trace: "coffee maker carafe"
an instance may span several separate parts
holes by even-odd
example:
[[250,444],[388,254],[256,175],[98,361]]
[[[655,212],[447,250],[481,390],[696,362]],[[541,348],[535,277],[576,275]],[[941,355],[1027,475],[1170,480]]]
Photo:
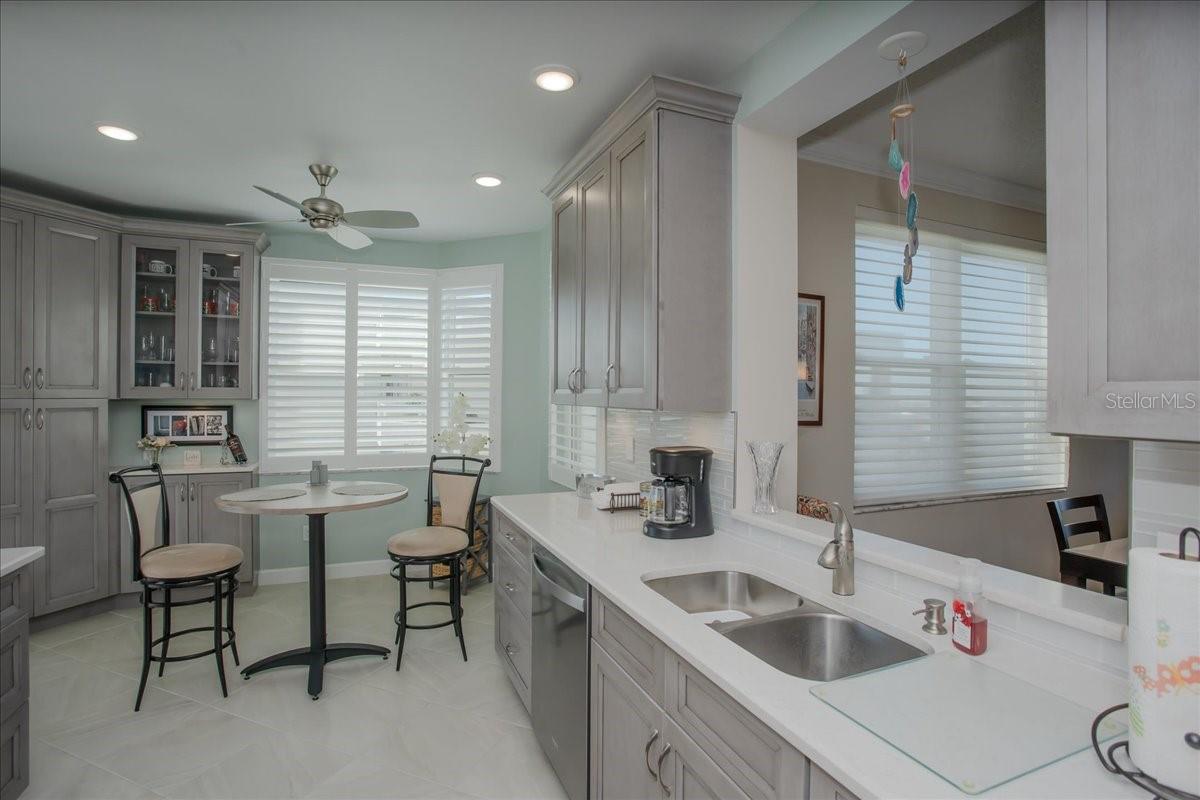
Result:
[[651,472],[660,478],[652,483],[649,514],[643,525],[644,534],[653,538],[670,539],[693,538],[713,534],[710,492],[710,476],[713,452],[707,448],[692,446],[653,447],[650,451]]

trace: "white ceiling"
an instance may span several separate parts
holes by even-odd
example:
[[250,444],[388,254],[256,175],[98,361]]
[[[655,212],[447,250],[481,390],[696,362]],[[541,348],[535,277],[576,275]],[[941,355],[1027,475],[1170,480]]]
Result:
[[[6,183],[113,210],[220,222],[288,218],[288,207],[251,189],[256,182],[299,200],[317,193],[306,165],[315,161],[334,163],[341,171],[329,193],[349,210],[380,208],[411,210],[421,221],[420,229],[395,233],[396,238],[441,241],[529,231],[548,224],[548,205],[539,190],[615,106],[651,72],[712,84],[730,73],[813,3],[809,2],[367,3],[29,3],[5,1],[0,14],[0,173]],[[567,63],[582,76],[577,88],[560,96],[542,92],[532,84],[531,69],[546,63]],[[95,134],[97,121],[113,121],[141,132],[141,142],[123,145]],[[503,187],[484,191],[470,177],[481,170],[505,176]]]
[[[909,75],[910,92],[915,106],[915,180],[929,185],[931,177],[948,188],[1030,207],[1044,204],[1045,181],[1044,32],[1043,7],[1039,2]],[[895,87],[889,87],[800,138],[800,151],[827,160],[885,167],[889,140],[888,110],[895,104]]]

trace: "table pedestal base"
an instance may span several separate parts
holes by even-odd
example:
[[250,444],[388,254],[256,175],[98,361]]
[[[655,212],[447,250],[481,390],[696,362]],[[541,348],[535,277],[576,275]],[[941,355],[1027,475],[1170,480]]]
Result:
[[255,674],[272,668],[308,665],[308,692],[314,701],[318,698],[323,688],[323,668],[326,663],[348,657],[372,655],[388,658],[391,653],[387,647],[361,643],[326,644],[325,574],[325,547],[324,514],[308,514],[309,542],[309,590],[310,646],[286,651],[263,658],[242,670],[243,679],[248,679]]

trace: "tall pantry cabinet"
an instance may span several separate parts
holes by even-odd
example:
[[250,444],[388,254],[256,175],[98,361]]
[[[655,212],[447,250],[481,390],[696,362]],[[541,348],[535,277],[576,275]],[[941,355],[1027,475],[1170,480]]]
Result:
[[109,588],[109,543],[107,522],[108,398],[115,390],[115,336],[118,236],[111,218],[6,193],[0,206],[0,477],[0,547],[42,545],[46,556],[33,564],[34,614],[48,613],[107,596]]

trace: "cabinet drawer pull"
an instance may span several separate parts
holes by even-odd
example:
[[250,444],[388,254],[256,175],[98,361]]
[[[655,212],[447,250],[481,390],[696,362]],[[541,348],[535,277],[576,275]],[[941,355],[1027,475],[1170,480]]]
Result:
[[40,389],[44,388],[44,371],[41,367],[36,370],[35,381],[36,389]]
[[30,388],[32,379],[32,369],[28,366],[24,368],[22,381],[24,388]]
[[656,764],[658,773],[657,777],[658,781],[666,796],[671,796],[671,788],[666,785],[663,779],[663,762],[672,749],[670,743],[667,743],[661,753]]
[[610,377],[615,369],[615,362],[610,362],[606,368],[604,380],[606,393],[611,393],[613,390],[610,381]]
[[36,412],[36,426],[38,430],[42,430],[44,427],[45,415],[43,409],[39,408]]
[[504,535],[506,539],[512,543],[516,544],[516,537],[510,532],[505,531],[503,535]]
[[189,374],[189,379],[190,389],[194,391],[196,388],[196,377],[194,371]]
[[502,586],[507,592],[511,593],[515,592],[516,587],[512,582],[507,582]]
[[511,658],[515,656],[518,652],[518,648],[510,644],[505,644],[504,649],[505,653]]
[[28,431],[32,429],[32,411],[28,408],[24,410],[23,418],[24,422],[24,429]]
[[655,742],[659,737],[660,733],[656,728],[645,745],[644,759],[649,775],[657,781],[659,777],[649,762],[650,752]]
[[195,488],[195,484],[190,484],[190,491],[189,498],[191,502],[196,500]]
[[180,483],[179,487],[179,499],[181,502],[186,500],[186,490],[185,485],[181,484]]

